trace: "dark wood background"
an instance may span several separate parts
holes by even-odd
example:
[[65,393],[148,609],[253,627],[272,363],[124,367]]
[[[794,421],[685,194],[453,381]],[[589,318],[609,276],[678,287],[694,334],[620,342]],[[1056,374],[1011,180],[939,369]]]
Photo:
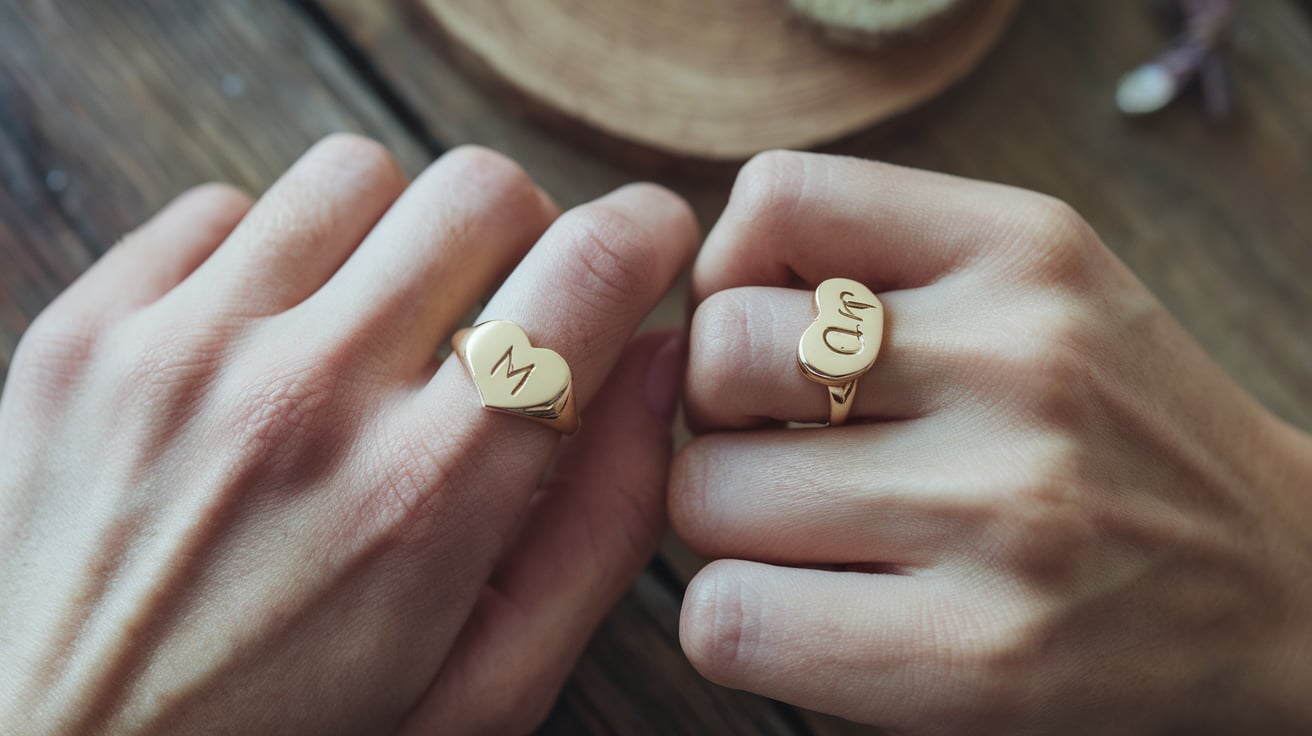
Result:
[[[476,141],[516,157],[564,205],[576,204],[651,172],[625,168],[534,126],[517,108],[481,91],[454,67],[409,3],[392,0],[0,0],[0,377],[6,372],[16,342],[33,316],[117,238],[186,186],[218,178],[260,192],[312,142],[330,131],[356,130],[386,143],[411,175],[454,144]],[[1191,98],[1150,119],[1128,120],[1115,113],[1110,96],[1119,76],[1155,52],[1165,40],[1136,0],[1028,0],[998,49],[963,85],[901,123],[834,144],[830,150],[1009,183],[1046,192],[1071,202],[1225,368],[1272,411],[1307,431],[1312,425],[1312,11],[1296,0],[1248,0],[1229,57],[1237,91],[1239,114],[1226,125],[1209,125]],[[836,734],[868,732],[843,722],[711,685],[696,675],[679,652],[676,627],[681,587],[699,562],[672,540],[596,635],[543,731],[547,733],[757,734]],[[724,204],[733,171],[653,176],[686,195],[708,227]],[[669,324],[682,320],[683,294],[674,294],[652,321]]]

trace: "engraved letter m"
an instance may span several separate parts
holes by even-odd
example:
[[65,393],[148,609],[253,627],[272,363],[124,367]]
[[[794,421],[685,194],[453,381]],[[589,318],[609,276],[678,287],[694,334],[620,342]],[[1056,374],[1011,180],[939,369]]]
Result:
[[510,392],[512,396],[517,395],[535,368],[535,363],[516,369],[513,364],[512,356],[513,346],[511,346],[491,369],[489,375],[495,375],[503,364],[507,365],[505,376],[507,380],[512,380],[518,376],[519,380]]

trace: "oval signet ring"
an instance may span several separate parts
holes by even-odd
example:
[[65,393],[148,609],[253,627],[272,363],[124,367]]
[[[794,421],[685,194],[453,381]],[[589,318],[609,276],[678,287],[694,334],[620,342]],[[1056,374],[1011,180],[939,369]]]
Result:
[[550,349],[532,346],[524,330],[512,321],[496,320],[459,330],[452,338],[453,348],[472,378],[485,409],[520,416],[546,425],[566,435],[576,433],[580,424],[573,392],[572,375],[568,365],[560,355]]
[[881,345],[884,325],[884,311],[881,303],[871,290],[857,281],[843,278],[831,278],[818,285],[814,297],[816,316],[799,341],[797,356],[798,365],[808,379],[826,386],[829,397],[829,426],[837,426],[847,422],[855,396],[857,380],[873,366]]

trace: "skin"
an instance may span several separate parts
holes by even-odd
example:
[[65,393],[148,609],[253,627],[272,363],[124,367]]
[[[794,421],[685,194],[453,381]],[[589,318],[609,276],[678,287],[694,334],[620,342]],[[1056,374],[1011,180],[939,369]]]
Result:
[[[691,581],[680,626],[683,648],[697,669],[716,682],[908,734],[1189,733],[1307,733],[1312,725],[1312,439],[1277,420],[1229,380],[1067,205],[1030,192],[852,159],[796,153],[767,153],[748,163],[696,263],[686,410],[700,437],[678,452],[670,478],[670,516],[677,533],[713,561]],[[879,293],[888,314],[881,356],[859,384],[851,425],[838,428],[785,428],[783,422],[825,422],[826,393],[796,369],[797,340],[812,319],[811,288],[834,275],[857,279]]]
[[[0,406],[0,733],[519,733],[539,723],[591,631],[652,551],[662,530],[671,420],[683,370],[683,339],[670,333],[629,338],[694,253],[698,233],[685,203],[652,185],[630,186],[562,215],[513,163],[480,148],[454,150],[409,185],[377,144],[343,135],[314,147],[258,202],[214,184],[185,194],[112,250],[38,318],[19,346]],[[690,660],[712,680],[910,734],[1305,732],[1312,724],[1304,695],[1312,686],[1312,439],[1281,423],[1231,383],[1068,207],[1033,193],[842,158],[772,152],[749,163],[696,264],[686,414],[702,435],[679,453],[668,476],[674,527],[713,562],[688,587],[680,633]],[[509,273],[479,319],[512,319],[570,362],[585,424],[576,437],[482,409],[461,364],[432,358],[479,298]],[[841,274],[880,291],[888,315],[881,359],[860,384],[851,427],[781,429],[781,423],[825,420],[825,392],[795,369],[796,339],[811,321],[811,286]]]
[[[489,151],[466,147],[446,154],[409,186],[385,150],[366,139],[337,135],[315,146],[257,203],[229,187],[210,185],[184,195],[115,247],[40,316],[20,342],[0,409],[0,733],[517,733],[541,721],[592,630],[651,554],[663,529],[671,424],[683,369],[683,338],[668,333],[629,338],[693,256],[699,234],[685,202],[652,185],[632,185],[562,215],[515,164]],[[511,319],[571,364],[584,429],[569,440],[534,422],[484,411],[460,361],[432,358],[482,296],[509,272],[479,319]]]

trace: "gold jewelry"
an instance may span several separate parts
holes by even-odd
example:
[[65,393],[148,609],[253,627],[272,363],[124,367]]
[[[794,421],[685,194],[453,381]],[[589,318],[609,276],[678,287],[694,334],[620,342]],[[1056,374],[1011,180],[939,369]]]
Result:
[[573,434],[580,425],[573,393],[572,376],[568,365],[560,355],[550,349],[533,347],[523,329],[512,321],[497,320],[458,330],[452,339],[453,349],[472,377],[484,407],[489,410],[520,416],[546,425],[566,435]]
[[823,282],[816,288],[814,300],[816,316],[799,341],[797,356],[798,366],[809,380],[825,385],[829,396],[830,426],[840,426],[847,421],[855,397],[857,380],[873,366],[880,348],[883,334],[883,305],[869,288],[854,280],[834,277]]

